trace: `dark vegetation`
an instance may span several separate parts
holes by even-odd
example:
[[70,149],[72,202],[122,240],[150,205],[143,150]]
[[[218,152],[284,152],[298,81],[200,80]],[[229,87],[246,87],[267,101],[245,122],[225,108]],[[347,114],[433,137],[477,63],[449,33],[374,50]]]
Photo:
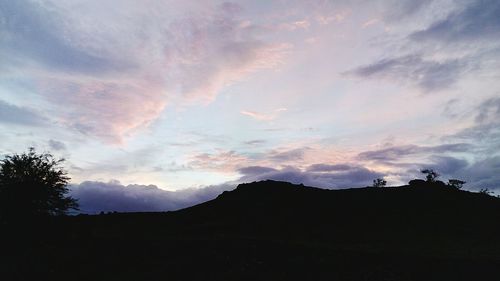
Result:
[[15,223],[20,221],[37,220],[47,216],[56,215],[64,215],[68,210],[77,209],[78,205],[76,200],[66,195],[69,191],[67,187],[69,180],[64,169],[60,166],[64,159],[55,159],[52,155],[47,153],[37,154],[33,147],[26,153],[9,155],[0,161],[0,223]]
[[373,185],[371,186],[376,187],[385,187],[387,185],[387,181],[383,179],[379,178],[378,178],[374,180],[373,181]]
[[293,280],[500,280],[500,266],[500,199],[484,193],[474,193],[460,190],[461,182],[442,183],[433,170],[425,170],[426,180],[412,180],[408,186],[375,188],[371,187],[340,190],[328,190],[276,181],[265,181],[239,185],[235,190],[223,193],[213,200],[180,211],[160,213],[116,213],[93,216],[42,216],[35,220],[21,220],[1,226],[2,260],[0,267],[0,280]]

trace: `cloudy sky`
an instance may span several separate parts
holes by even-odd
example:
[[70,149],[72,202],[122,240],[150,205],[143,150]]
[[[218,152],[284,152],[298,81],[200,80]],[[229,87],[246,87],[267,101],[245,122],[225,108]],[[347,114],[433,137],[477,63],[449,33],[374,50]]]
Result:
[[106,1],[62,0],[17,1],[0,0],[0,155],[21,152],[31,146],[67,159],[66,166],[72,179],[74,194],[84,202],[103,202],[97,209],[173,209],[208,199],[236,183],[265,179],[284,180],[327,188],[357,187],[370,184],[374,178],[385,177],[393,186],[418,176],[420,168],[435,168],[445,178],[456,177],[467,181],[469,189],[500,188],[500,2],[496,0],[402,0],[350,1],[346,0],[213,1],[110,0]]

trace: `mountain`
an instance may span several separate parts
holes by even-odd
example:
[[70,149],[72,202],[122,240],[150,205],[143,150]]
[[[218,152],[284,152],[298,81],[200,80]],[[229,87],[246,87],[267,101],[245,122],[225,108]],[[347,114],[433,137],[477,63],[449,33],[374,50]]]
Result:
[[53,219],[36,226],[24,226],[23,234],[11,236],[4,256],[8,260],[1,265],[3,280],[276,280],[500,280],[500,200],[486,194],[463,191],[437,183],[414,182],[409,186],[377,188],[370,187],[339,190],[328,190],[276,181],[263,181],[239,185],[235,190],[222,193],[215,199],[180,211],[160,213],[120,213],[92,216],[85,215]]

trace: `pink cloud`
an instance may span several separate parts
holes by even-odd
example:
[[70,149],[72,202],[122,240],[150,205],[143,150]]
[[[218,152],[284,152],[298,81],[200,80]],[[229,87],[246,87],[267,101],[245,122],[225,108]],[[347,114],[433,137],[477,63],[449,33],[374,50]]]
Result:
[[166,105],[166,99],[157,85],[149,85],[145,82],[139,81],[125,81],[115,82],[100,80],[83,81],[57,80],[43,81],[41,87],[49,101],[57,106],[57,121],[84,134],[94,136],[108,143],[119,144],[123,143],[125,136],[129,134],[135,129],[145,126],[158,117]]
[[283,23],[278,26],[278,29],[289,30],[287,31],[292,31],[300,29],[308,29],[310,26],[311,25],[309,21],[305,19],[296,21],[293,22]]
[[317,22],[321,25],[327,25],[331,23],[331,22],[335,22],[339,23],[345,20],[349,13],[348,11],[343,11],[330,15],[319,15],[315,18]]
[[241,167],[246,166],[250,162],[247,157],[234,151],[221,151],[212,154],[210,153],[204,153],[191,156],[191,161],[190,159],[189,165],[196,168],[201,169],[220,172],[234,172]]
[[362,27],[365,28],[367,28],[380,22],[380,20],[376,18],[372,19],[371,19],[363,23]]
[[[76,55],[89,53],[97,54],[104,59],[91,65],[99,71],[89,71],[82,66],[71,70],[57,69],[57,65],[45,66],[41,65],[38,71],[30,71],[31,78],[38,83],[38,91],[50,104],[53,118],[62,124],[108,143],[122,143],[137,130],[146,126],[158,117],[168,104],[172,106],[196,103],[208,103],[214,100],[221,89],[244,78],[255,71],[279,67],[292,46],[286,43],[268,42],[262,39],[258,31],[264,29],[241,17],[241,7],[235,4],[223,4],[218,6],[203,5],[198,12],[172,18],[165,17],[145,7],[142,13],[131,12],[129,21],[126,14],[112,14],[109,21],[102,22],[105,26],[99,27],[87,18],[84,25],[65,25],[62,43],[67,41],[72,51],[67,51],[69,65]],[[120,23],[118,28],[104,24]]]
[[171,41],[166,49],[167,68],[175,69],[177,71],[169,77],[168,81],[172,88],[176,89],[189,102],[195,102],[200,101],[209,102],[213,100],[220,89],[243,78],[247,75],[258,70],[274,68],[283,63],[284,58],[292,46],[286,43],[268,43],[253,36],[255,30],[261,30],[265,28],[240,19],[233,13],[229,13],[224,9],[204,18],[185,18],[174,22],[171,26]]

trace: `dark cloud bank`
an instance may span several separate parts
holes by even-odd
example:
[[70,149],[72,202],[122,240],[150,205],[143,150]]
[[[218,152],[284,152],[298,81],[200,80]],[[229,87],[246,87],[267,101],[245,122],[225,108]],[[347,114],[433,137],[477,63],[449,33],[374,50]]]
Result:
[[219,194],[226,190],[232,190],[236,185],[229,184],[225,184],[197,189],[188,189],[177,191],[169,191],[163,190],[154,185],[123,185],[116,181],[107,182],[87,181],[71,187],[70,195],[78,200],[80,207],[80,212],[84,213],[93,214],[98,213],[102,211],[107,212],[113,211],[124,212],[149,212],[176,210],[187,207],[213,199]]
[[106,182],[88,181],[71,187],[71,196],[78,199],[82,213],[94,213],[114,211],[124,212],[147,211],[164,211],[175,210],[187,207],[213,199],[225,190],[232,190],[240,183],[271,179],[275,180],[288,181],[293,183],[326,188],[338,188],[359,187],[369,185],[373,179],[383,175],[360,166],[344,164],[340,165],[317,164],[311,166],[304,170],[292,167],[277,169],[267,167],[253,166],[243,168],[238,171],[243,175],[238,181],[196,189],[188,189],[176,191],[169,191],[163,190],[153,185],[123,185],[116,181]]

